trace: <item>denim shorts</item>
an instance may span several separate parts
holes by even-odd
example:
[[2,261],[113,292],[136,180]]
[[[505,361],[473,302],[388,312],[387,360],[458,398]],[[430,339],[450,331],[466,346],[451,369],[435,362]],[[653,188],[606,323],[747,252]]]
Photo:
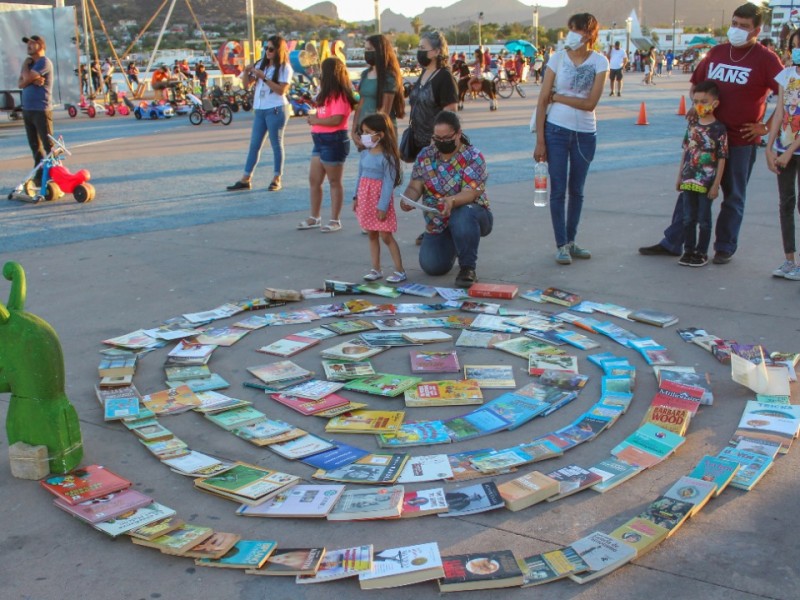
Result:
[[312,133],[313,146],[312,153],[312,157],[319,157],[323,164],[334,166],[343,165],[350,151],[350,144],[349,135],[347,129],[334,132],[318,133]]

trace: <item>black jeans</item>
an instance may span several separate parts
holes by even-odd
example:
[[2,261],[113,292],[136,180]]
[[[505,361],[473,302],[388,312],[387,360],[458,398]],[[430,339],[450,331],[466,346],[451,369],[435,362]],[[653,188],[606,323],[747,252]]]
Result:
[[[23,120],[27,137],[32,153],[34,161],[34,165],[38,165],[51,150],[52,144],[47,135],[53,135],[53,126],[52,111],[48,110],[40,111],[34,111],[23,110]],[[35,179],[38,185],[41,178],[41,172],[37,172]]]
[[777,177],[779,194],[779,214],[784,254],[794,254],[796,250],[794,212],[796,207],[800,208],[798,202],[796,182],[800,176],[800,156],[794,155],[780,172]]

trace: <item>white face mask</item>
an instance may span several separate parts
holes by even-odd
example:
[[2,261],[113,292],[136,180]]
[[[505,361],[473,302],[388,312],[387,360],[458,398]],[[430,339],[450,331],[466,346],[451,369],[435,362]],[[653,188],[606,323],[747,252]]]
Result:
[[365,148],[370,149],[377,147],[379,140],[373,140],[373,134],[361,134],[360,138],[362,144]]
[[564,44],[567,49],[574,50],[582,46],[583,44],[583,36],[581,33],[573,31],[569,31],[565,39]]
[[731,26],[727,32],[727,37],[732,46],[737,47],[741,47],[747,43],[750,32],[737,27]]

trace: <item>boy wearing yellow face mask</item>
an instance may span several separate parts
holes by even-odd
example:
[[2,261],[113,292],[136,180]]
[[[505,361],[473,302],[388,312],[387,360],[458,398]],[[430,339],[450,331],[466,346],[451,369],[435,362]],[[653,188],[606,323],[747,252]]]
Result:
[[683,255],[679,258],[679,264],[685,266],[700,267],[709,263],[707,254],[712,230],[712,201],[718,197],[720,184],[728,152],[727,128],[714,117],[714,110],[718,106],[719,89],[712,79],[697,83],[693,90],[692,101],[696,118],[690,119],[683,143],[683,154],[678,173],[676,188],[682,194],[684,239]]

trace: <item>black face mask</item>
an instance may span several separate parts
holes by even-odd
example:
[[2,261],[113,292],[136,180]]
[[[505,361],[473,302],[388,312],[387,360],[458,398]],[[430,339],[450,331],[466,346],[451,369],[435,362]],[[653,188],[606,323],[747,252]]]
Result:
[[429,51],[421,50],[417,50],[417,60],[419,64],[423,67],[427,67],[433,60],[427,55]]
[[376,64],[376,50],[366,50],[364,53],[364,60],[368,65],[373,66]]
[[454,138],[453,140],[443,141],[434,141],[434,144],[438,151],[443,154],[451,154],[456,151],[457,146],[457,142]]

